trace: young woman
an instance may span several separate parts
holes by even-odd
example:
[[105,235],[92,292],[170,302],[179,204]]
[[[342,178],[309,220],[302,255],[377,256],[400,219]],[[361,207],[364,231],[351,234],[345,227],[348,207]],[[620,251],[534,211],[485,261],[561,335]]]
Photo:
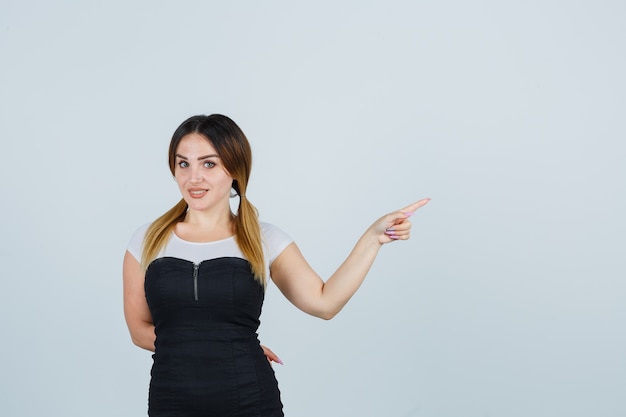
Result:
[[[380,218],[366,230],[342,265],[324,282],[309,265],[294,242],[282,230],[271,224],[259,222],[256,209],[247,199],[246,192],[252,163],[250,146],[243,132],[229,117],[215,114],[195,116],[184,121],[173,134],[169,149],[169,165],[182,195],[180,202],[154,222],[137,230],[131,239],[124,260],[124,312],[132,340],[136,345],[154,352],[149,393],[149,415],[153,417],[166,416],[274,417],[283,415],[278,386],[269,360],[280,361],[270,350],[260,345],[256,334],[267,282],[270,278],[290,302],[306,313],[328,320],[340,311],[362,283],[382,244],[409,239],[411,224],[408,217],[430,200],[424,199]],[[239,206],[236,214],[231,212],[229,201],[233,193],[239,196]]]

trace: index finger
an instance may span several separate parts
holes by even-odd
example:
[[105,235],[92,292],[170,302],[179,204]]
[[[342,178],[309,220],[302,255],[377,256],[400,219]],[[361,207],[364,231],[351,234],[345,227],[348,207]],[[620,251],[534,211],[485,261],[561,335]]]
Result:
[[413,203],[406,207],[400,210],[408,216],[412,215],[415,211],[427,204],[431,199],[429,198],[425,198]]

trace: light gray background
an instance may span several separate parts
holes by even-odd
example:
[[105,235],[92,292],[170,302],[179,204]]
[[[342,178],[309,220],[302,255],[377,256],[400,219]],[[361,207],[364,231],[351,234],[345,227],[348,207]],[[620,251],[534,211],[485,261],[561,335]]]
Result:
[[191,114],[220,112],[235,118],[252,142],[255,159],[249,194],[265,221],[274,222],[294,237],[313,266],[325,277],[333,271],[365,228],[379,216],[425,196],[434,200],[414,217],[414,239],[384,247],[364,286],[336,319],[326,322],[305,315],[286,302],[274,286],[268,291],[260,336],[286,363],[275,367],[288,416],[488,417],[626,416],[625,148],[626,5],[620,1],[303,1],[32,1],[2,0],[0,7],[0,113],[2,217],[0,315],[0,413],[4,416],[145,416],[151,354],[132,346],[122,316],[121,262],[126,243],[136,227],[159,216],[179,198],[166,164],[167,143],[175,127]]

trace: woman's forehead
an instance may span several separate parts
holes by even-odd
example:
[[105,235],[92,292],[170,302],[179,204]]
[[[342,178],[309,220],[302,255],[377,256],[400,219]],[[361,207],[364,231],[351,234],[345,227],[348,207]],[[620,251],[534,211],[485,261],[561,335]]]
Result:
[[176,150],[176,154],[193,153],[206,153],[208,152],[212,154],[218,155],[217,151],[210,140],[206,136],[196,133],[191,133],[182,137],[177,146]]

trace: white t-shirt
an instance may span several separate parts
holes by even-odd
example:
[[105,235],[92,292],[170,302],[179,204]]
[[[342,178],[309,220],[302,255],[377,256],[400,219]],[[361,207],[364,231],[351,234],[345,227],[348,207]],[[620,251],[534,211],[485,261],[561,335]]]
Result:
[[[205,260],[226,257],[234,257],[246,259],[237,244],[234,236],[217,241],[202,243],[185,241],[172,232],[170,238],[156,258],[173,257],[187,260],[197,264]],[[269,276],[269,267],[279,254],[293,241],[284,231],[269,223],[260,222],[267,276]],[[151,223],[147,223],[136,230],[132,236],[126,250],[140,263],[143,247],[143,239]]]

